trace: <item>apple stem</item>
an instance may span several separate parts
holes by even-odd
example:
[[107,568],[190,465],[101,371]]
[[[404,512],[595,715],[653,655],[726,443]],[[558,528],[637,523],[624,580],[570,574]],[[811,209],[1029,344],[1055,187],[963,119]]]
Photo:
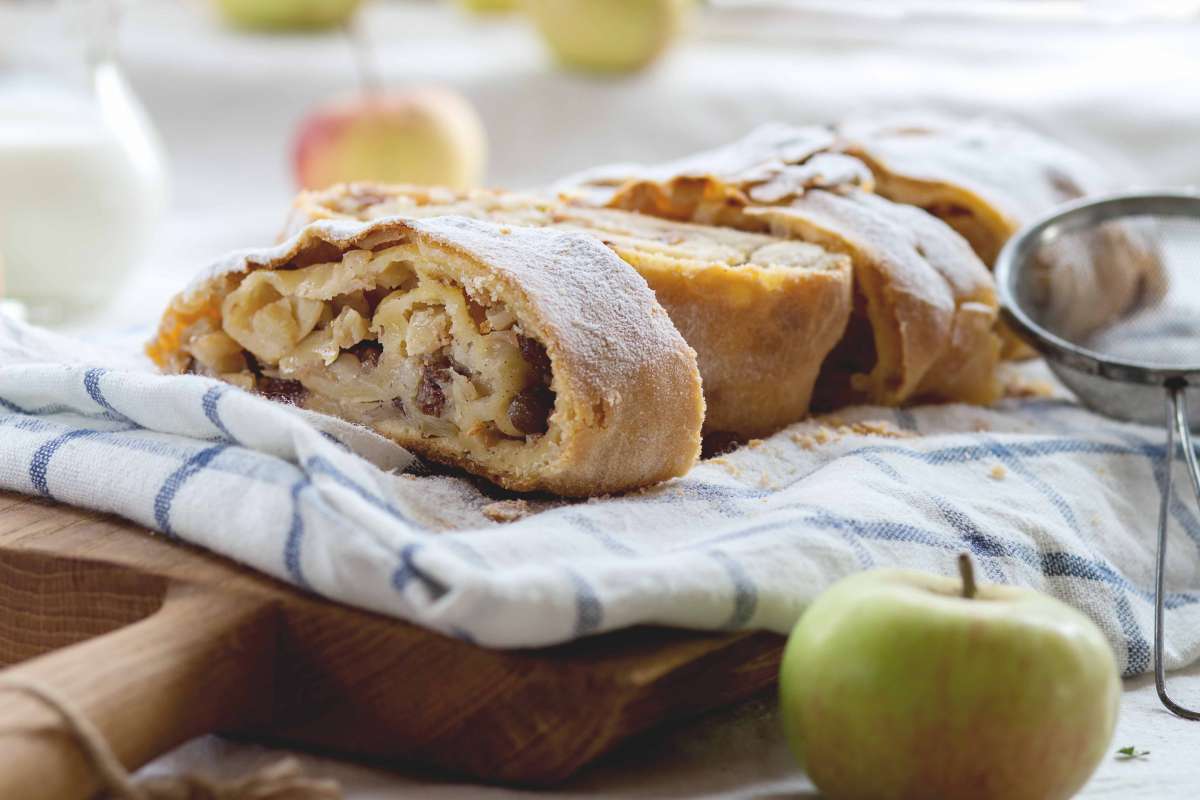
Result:
[[377,95],[381,88],[381,82],[373,48],[370,45],[368,37],[363,33],[361,28],[351,19],[346,21],[343,27],[343,31],[351,47],[360,90],[366,96]]
[[972,559],[968,553],[960,553],[958,557],[958,565],[963,585],[962,590],[962,596],[967,599],[973,599],[977,592],[977,586],[974,574],[974,569]]

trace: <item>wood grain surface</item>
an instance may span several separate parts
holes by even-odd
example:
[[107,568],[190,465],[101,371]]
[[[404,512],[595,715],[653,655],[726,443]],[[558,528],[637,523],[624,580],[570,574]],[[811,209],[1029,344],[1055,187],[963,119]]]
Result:
[[[493,782],[539,785],[557,782],[628,737],[655,725],[743,699],[774,682],[783,639],[766,633],[711,635],[643,627],[537,651],[500,651],[481,648],[402,622],[321,600],[186,545],[166,540],[120,519],[0,491],[0,666],[8,666],[0,675],[37,680],[61,691],[101,729],[125,764],[133,768],[187,739],[211,730],[389,764],[420,765]],[[96,787],[77,747],[61,733],[52,713],[24,695],[0,691],[0,798],[86,798]]]

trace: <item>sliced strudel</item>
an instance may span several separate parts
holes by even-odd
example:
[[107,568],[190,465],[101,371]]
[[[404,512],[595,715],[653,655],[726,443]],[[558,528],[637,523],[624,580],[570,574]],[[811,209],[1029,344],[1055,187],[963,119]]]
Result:
[[993,329],[998,311],[994,287],[987,269],[960,235],[930,214],[871,194],[872,176],[866,166],[852,156],[832,151],[837,139],[826,129],[769,125],[730,145],[662,166],[600,168],[559,185],[574,202],[595,203],[675,219],[684,219],[796,238],[851,257],[857,306],[848,331],[822,372],[817,391],[824,406],[864,400],[892,405],[920,398],[985,403],[996,398],[999,343]]
[[[922,207],[962,233],[985,263],[992,265],[1004,243],[1021,227],[1063,203],[1112,190],[1113,180],[1098,164],[1075,150],[1014,123],[981,118],[957,119],[925,113],[850,120],[838,128],[843,149],[863,159],[873,171],[878,193],[893,200]],[[1143,302],[1162,293],[1164,274],[1153,241],[1140,227],[1123,221],[1098,226],[1088,237],[1070,237],[1043,250],[1043,274],[1055,285],[1047,297],[1072,298],[1081,295],[1081,286],[1105,286],[1100,303],[1070,304],[1053,311],[1064,335],[1080,338],[1104,323],[1136,309]]]
[[681,223],[626,212],[573,206],[528,196],[485,191],[465,193],[363,184],[353,184],[298,196],[290,225],[303,225],[314,219],[340,217],[367,219],[393,215],[420,217],[441,214],[460,214],[509,223],[582,232],[597,238],[642,274],[682,335],[697,353],[707,405],[705,431],[746,437],[766,434],[806,416],[820,366],[844,333],[851,309],[850,260],[818,246],[753,233]]
[[203,373],[297,405],[364,424],[419,454],[488,477],[506,488],[582,496],[627,490],[684,474],[698,457],[704,408],[695,356],[638,274],[592,238],[571,233],[497,225],[456,216],[421,220],[319,221],[272,250],[239,254],[219,265],[171,303],[147,352],[166,371]]

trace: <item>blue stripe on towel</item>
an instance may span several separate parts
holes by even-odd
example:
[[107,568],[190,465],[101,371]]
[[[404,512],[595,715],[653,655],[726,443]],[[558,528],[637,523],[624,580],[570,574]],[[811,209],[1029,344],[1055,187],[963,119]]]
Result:
[[722,566],[729,576],[734,588],[734,607],[729,618],[722,626],[727,629],[738,629],[748,625],[757,609],[758,599],[758,591],[754,581],[739,562],[723,551],[713,550],[708,554]]
[[199,451],[186,460],[182,465],[168,476],[157,493],[153,503],[155,520],[159,530],[171,537],[177,536],[170,522],[170,513],[172,504],[178,492],[189,479],[206,468],[208,464],[230,445],[218,444]]
[[573,633],[577,638],[597,631],[603,623],[603,606],[594,588],[582,575],[573,569],[568,567],[564,568],[574,592],[576,609],[576,620]]
[[132,420],[112,406],[103,393],[100,386],[100,379],[108,372],[104,368],[93,368],[86,371],[84,378],[84,386],[90,398],[116,419],[121,421],[132,422]]
[[99,435],[100,431],[88,429],[76,429],[63,434],[41,445],[35,452],[30,462],[29,471],[30,480],[35,490],[42,496],[53,498],[47,484],[47,472],[51,460],[61,447],[72,440],[87,438]]
[[224,386],[216,385],[206,391],[201,400],[203,412],[207,418],[222,435],[226,439],[233,443],[237,440],[230,432],[221,418],[218,407],[218,402],[227,390]]
[[284,563],[286,571],[296,584],[305,588],[311,588],[303,572],[301,558],[301,551],[304,534],[304,523],[302,515],[303,508],[300,499],[300,493],[311,485],[310,480],[306,477],[293,484],[290,491],[292,510],[288,533],[285,540],[284,553]]
[[398,592],[402,593],[414,580],[421,582],[435,599],[447,593],[448,587],[424,572],[415,563],[415,557],[422,548],[420,543],[410,543],[403,546],[399,554],[400,564],[392,573],[392,587]]

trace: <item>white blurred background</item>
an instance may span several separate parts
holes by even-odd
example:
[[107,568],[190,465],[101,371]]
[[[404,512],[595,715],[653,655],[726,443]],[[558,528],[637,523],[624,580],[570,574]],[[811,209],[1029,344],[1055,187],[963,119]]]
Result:
[[[475,106],[486,130],[488,153],[485,183],[511,188],[536,186],[583,167],[608,161],[663,159],[733,139],[762,121],[825,122],[855,112],[915,107],[1012,116],[1103,158],[1139,185],[1179,186],[1200,183],[1200,27],[1196,2],[890,2],[886,0],[686,2],[683,26],[659,58],[636,72],[597,74],[560,68],[525,13],[472,14],[451,0],[364,0],[351,23],[353,31],[261,32],[232,26],[213,0],[126,0],[120,3],[115,49],[120,66],[165,146],[169,206],[153,229],[146,255],[115,298],[88,316],[63,320],[67,326],[129,328],[150,324],[167,298],[204,264],[232,248],[269,244],[277,234],[298,183],[292,151],[299,127],[318,105],[358,90],[363,64],[386,92],[433,84],[458,90]],[[68,3],[0,0],[0,86],[6,70],[56,46],[54,18]],[[28,174],[6,180],[0,171],[0,195],[29,195]],[[8,112],[0,91],[0,146]]]

